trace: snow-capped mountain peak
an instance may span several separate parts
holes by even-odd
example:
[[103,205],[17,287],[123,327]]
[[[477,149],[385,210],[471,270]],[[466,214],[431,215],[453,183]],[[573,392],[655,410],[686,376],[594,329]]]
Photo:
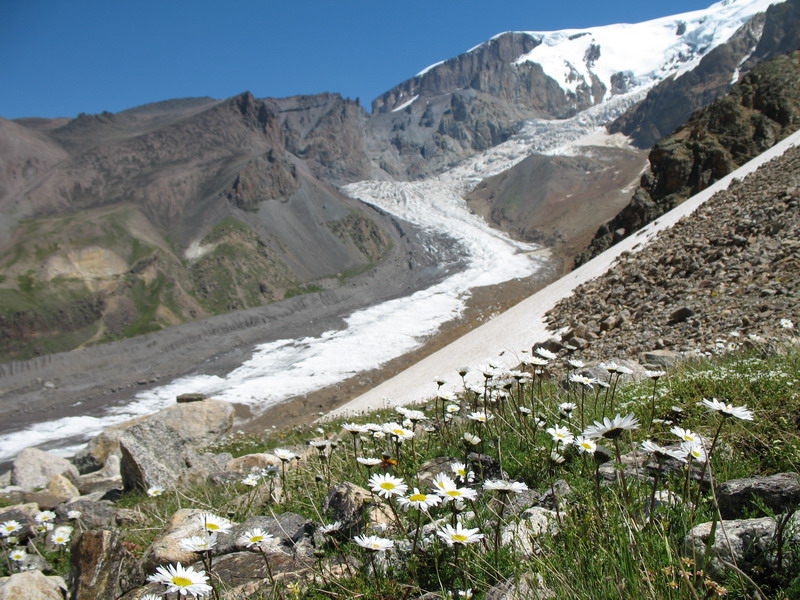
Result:
[[728,40],[738,28],[755,15],[782,0],[723,0],[704,9],[633,24],[624,23],[580,29],[569,29],[548,32],[534,31],[519,32],[528,35],[537,42],[536,47],[516,60],[517,64],[528,62],[536,63],[567,92],[576,93],[580,85],[592,89],[596,83],[602,83],[606,90],[605,96],[631,91],[637,88],[646,87],[671,75],[677,75],[691,69],[712,49]]

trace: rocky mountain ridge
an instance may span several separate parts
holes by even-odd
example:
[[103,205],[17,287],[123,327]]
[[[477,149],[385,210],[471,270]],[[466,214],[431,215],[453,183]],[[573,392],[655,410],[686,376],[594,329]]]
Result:
[[640,185],[627,206],[616,216],[598,230],[588,249],[579,255],[576,262],[581,264],[693,195],[704,189],[776,143],[800,127],[800,53],[794,52],[757,65],[725,96],[693,114],[688,123],[656,144],[649,155],[650,168],[642,177]]

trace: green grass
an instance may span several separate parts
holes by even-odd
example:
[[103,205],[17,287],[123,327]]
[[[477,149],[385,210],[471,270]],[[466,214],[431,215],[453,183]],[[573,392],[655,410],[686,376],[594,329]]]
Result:
[[[621,436],[621,452],[632,451],[632,443],[650,439],[665,445],[677,442],[670,429],[675,423],[711,439],[720,431],[709,468],[718,480],[800,470],[800,351],[793,347],[784,353],[763,356],[755,351],[684,364],[654,385],[652,381],[620,388],[607,398],[604,390],[564,391],[557,382],[563,371],[519,389],[512,379],[509,398],[489,405],[494,418],[482,425],[463,416],[484,406],[483,394],[468,392],[460,396],[460,416],[442,421],[444,403],[433,400],[418,407],[433,419],[424,423],[436,426],[436,434],[420,433],[413,441],[398,446],[387,439],[359,436],[359,456],[390,456],[398,464],[368,471],[353,460],[353,436],[341,429],[343,420],[333,420],[264,435],[236,435],[210,449],[239,456],[287,447],[302,453],[309,439],[338,441],[334,450],[308,449],[306,457],[286,474],[286,490],[279,501],[245,503],[252,489],[241,483],[198,486],[152,499],[143,494],[129,494],[118,504],[142,510],[151,524],[126,532],[126,539],[143,552],[164,522],[177,508],[203,508],[240,522],[250,515],[295,512],[321,524],[331,522],[321,511],[331,485],[347,481],[366,488],[370,473],[389,472],[418,488],[417,474],[425,461],[437,457],[464,458],[468,449],[462,437],[466,431],[479,435],[483,441],[473,449],[498,462],[510,480],[522,481],[532,490],[545,494],[561,479],[571,487],[557,516],[556,535],[540,534],[533,541],[536,552],[524,555],[510,546],[494,547],[495,526],[517,523],[523,516],[500,507],[496,492],[481,490],[478,463],[471,465],[477,476],[478,499],[457,517],[468,527],[477,527],[485,535],[484,542],[463,547],[459,553],[435,539],[413,555],[406,550],[375,573],[368,568],[370,558],[347,535],[337,534],[319,548],[319,560],[334,560],[342,553],[358,560],[362,566],[340,580],[302,584],[297,597],[318,599],[335,597],[404,598],[471,588],[479,599],[494,586],[510,579],[540,577],[557,599],[655,598],[674,599],[714,598],[725,592],[727,598],[754,598],[756,584],[768,598],[796,597],[800,587],[800,551],[786,547],[790,567],[780,574],[757,570],[751,582],[733,572],[712,580],[699,557],[688,554],[682,541],[692,527],[715,518],[715,497],[685,479],[682,469],[664,476],[659,484],[689,501],[659,505],[649,518],[651,482],[626,477],[627,495],[619,484],[596,486],[596,462],[570,447],[560,465],[551,461],[552,438],[544,429],[559,423],[578,433],[581,404],[585,425],[604,416],[634,413],[642,427]],[[749,407],[754,413],[754,421],[726,420],[697,404],[704,398],[714,397]],[[412,539],[417,512],[398,512],[400,522],[381,535],[395,540]],[[403,417],[386,410],[365,415],[359,422],[383,423]],[[558,417],[558,405],[566,400],[578,404],[569,421]],[[516,409],[520,404],[543,416],[546,426],[539,426]],[[448,522],[452,517],[449,508],[435,507],[431,515]],[[751,517],[770,516],[769,510],[752,507]],[[613,443],[600,440],[613,453]]]

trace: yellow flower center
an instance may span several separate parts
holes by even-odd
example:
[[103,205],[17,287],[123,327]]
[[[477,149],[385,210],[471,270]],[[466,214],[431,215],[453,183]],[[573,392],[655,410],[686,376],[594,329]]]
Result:
[[463,542],[467,540],[468,538],[467,536],[459,534],[453,534],[452,537],[453,540],[459,542]]
[[264,537],[262,536],[254,536],[250,538],[251,543],[252,542],[258,542],[264,539]]
[[213,523],[206,523],[206,528],[213,531],[219,529],[219,527],[217,524]]
[[450,496],[453,497],[458,497],[462,495],[460,491],[456,490],[447,490],[445,493]]
[[395,484],[394,484],[390,482],[384,482],[380,484],[381,489],[390,490],[395,489]]
[[172,578],[172,583],[175,585],[183,588],[188,587],[193,584],[192,580],[185,577],[177,576]]
[[427,498],[428,497],[424,494],[419,493],[421,494],[414,494],[409,497],[409,500],[413,502],[424,502]]

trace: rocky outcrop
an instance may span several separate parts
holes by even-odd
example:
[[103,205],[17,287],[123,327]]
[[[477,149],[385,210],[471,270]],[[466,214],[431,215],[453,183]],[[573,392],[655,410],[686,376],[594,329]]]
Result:
[[[693,214],[662,233],[646,247],[635,253],[623,254],[605,275],[577,287],[572,296],[559,302],[547,316],[550,329],[570,331],[588,343],[566,349],[585,360],[605,360],[617,356],[636,357],[657,348],[678,353],[718,352],[744,344],[785,337],[778,321],[796,314],[798,291],[797,271],[800,259],[800,150],[794,147],[739,182],[735,182],[700,206]],[[693,314],[682,319],[675,319],[676,310],[687,307]],[[614,327],[602,326],[612,316]]]
[[649,155],[650,169],[642,178],[641,183],[630,202],[618,215],[599,229],[589,247],[575,261],[580,265],[713,183],[764,151],[800,127],[800,51],[758,65],[735,86],[729,94],[694,114],[687,124],[673,134],[657,143]]

